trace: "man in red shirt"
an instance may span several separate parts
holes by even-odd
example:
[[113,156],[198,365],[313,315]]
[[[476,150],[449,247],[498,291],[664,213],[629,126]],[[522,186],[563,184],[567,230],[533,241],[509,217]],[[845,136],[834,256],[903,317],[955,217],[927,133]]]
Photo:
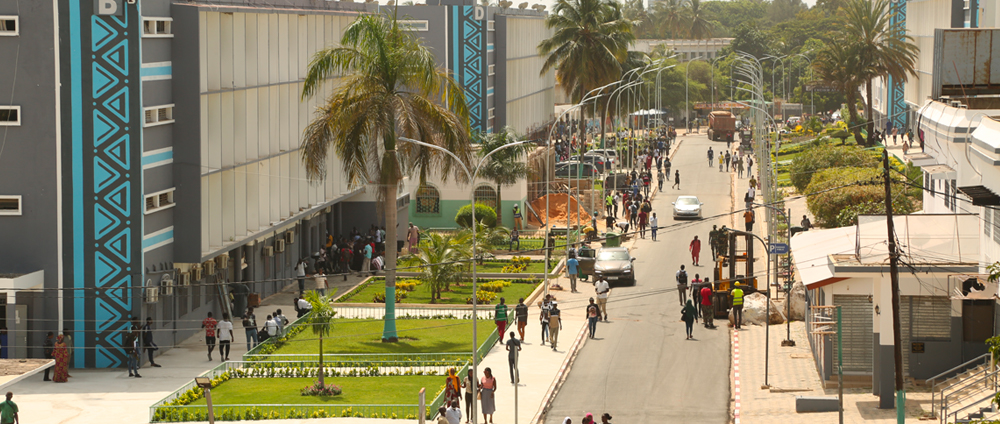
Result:
[[707,286],[701,289],[700,297],[701,299],[701,307],[703,315],[703,323],[706,328],[715,328],[714,323],[714,312],[712,304],[712,289]]
[[698,238],[698,236],[694,236],[694,238],[691,242],[689,246],[689,250],[692,256],[692,262],[694,266],[699,266],[699,260],[700,254],[701,242]]
[[210,362],[212,359],[212,353],[215,347],[216,343],[216,330],[217,322],[212,316],[212,312],[208,312],[207,317],[202,323],[202,328],[205,328],[206,332],[205,340],[208,347],[208,358]]

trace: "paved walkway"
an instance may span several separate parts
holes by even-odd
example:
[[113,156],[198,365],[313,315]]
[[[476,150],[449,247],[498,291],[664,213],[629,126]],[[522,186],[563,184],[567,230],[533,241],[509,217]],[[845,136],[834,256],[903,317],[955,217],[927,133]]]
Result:
[[[838,412],[806,413],[795,413],[795,396],[837,396],[837,388],[823,389],[809,345],[803,322],[793,322],[791,326],[791,336],[797,345],[793,347],[782,347],[780,342],[786,338],[786,329],[784,325],[772,326],[770,333],[769,370],[768,383],[772,389],[763,389],[765,364],[765,327],[749,325],[739,332],[740,347],[741,417],[739,424],[809,421],[813,422],[834,423],[838,420]],[[889,424],[896,422],[896,409],[878,409],[879,398],[871,393],[871,389],[844,389],[844,423]],[[925,409],[929,411],[931,393],[924,391],[914,391],[908,388],[906,395],[907,422],[917,422]]]

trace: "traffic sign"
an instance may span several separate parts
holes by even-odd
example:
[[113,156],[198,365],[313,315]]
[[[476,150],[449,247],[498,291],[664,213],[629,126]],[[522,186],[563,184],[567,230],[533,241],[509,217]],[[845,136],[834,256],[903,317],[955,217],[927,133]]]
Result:
[[785,254],[789,253],[790,249],[788,244],[784,243],[769,243],[769,254]]

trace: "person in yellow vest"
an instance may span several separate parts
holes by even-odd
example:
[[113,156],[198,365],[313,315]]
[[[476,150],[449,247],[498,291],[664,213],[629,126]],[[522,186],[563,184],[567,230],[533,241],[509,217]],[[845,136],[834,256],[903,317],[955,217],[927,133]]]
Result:
[[605,199],[605,203],[606,215],[608,216],[612,216],[613,214],[613,210],[614,200],[613,196],[610,191],[609,191]]
[[519,208],[519,205],[515,204],[513,207],[513,216],[515,224],[515,229],[522,230],[522,214]]
[[735,324],[734,325],[737,330],[741,329],[741,324],[743,313],[743,307],[744,293],[740,286],[739,282],[736,282],[732,291],[731,290],[733,312]]

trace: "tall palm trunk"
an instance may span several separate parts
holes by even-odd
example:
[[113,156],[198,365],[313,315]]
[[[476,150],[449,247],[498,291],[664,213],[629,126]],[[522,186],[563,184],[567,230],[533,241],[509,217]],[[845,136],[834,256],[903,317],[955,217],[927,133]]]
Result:
[[318,379],[320,386],[325,386],[324,377],[325,371],[324,373],[323,354],[323,337],[321,333],[319,336],[319,356]]
[[503,226],[502,216],[502,212],[501,212],[503,208],[502,204],[501,185],[497,183],[496,192],[497,190],[496,210],[495,210],[497,218],[496,221],[498,226]]
[[392,175],[383,176],[382,182],[384,191],[382,200],[385,215],[386,235],[387,243],[385,263],[385,305],[384,328],[382,338],[382,342],[398,342],[395,319],[395,288],[397,257],[398,250],[397,245],[397,216],[396,195],[399,182],[397,176],[398,162],[396,156],[394,136],[385,136],[394,138],[387,144],[387,150],[383,159],[383,173],[388,172]]
[[849,114],[849,120],[850,126],[849,131],[853,133],[856,141],[860,144],[864,144],[864,139],[861,134],[861,127],[857,123],[859,120],[857,109],[857,99],[856,90],[848,90],[846,94],[846,98]]
[[866,108],[866,113],[868,136],[865,145],[870,146],[874,145],[874,131],[873,108],[872,109],[873,102],[872,98],[873,94],[872,82],[870,78],[866,84],[866,93],[867,97]]

